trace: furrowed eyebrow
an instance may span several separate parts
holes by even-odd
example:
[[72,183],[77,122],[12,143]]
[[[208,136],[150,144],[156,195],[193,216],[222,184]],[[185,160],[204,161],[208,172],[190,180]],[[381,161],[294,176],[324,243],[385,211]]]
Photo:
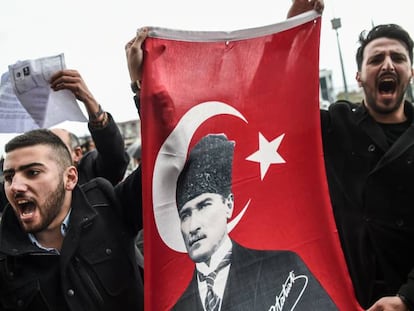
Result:
[[211,201],[211,199],[212,198],[208,197],[206,198],[200,202],[196,205],[197,207],[205,205],[207,202]]
[[5,169],[3,172],[3,174],[12,174],[16,172],[25,170],[34,166],[45,166],[41,163],[36,162],[28,164],[27,165],[23,165],[19,167],[15,170],[16,169]]
[[204,204],[212,199],[210,198],[206,198],[204,199],[200,202],[199,202],[193,207],[181,208],[179,211],[179,215],[180,215],[194,208],[197,208],[201,206],[206,205]]

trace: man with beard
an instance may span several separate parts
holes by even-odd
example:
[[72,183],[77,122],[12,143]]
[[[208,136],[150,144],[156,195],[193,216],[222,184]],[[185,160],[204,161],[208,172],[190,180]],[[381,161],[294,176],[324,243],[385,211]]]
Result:
[[59,310],[87,311],[120,310],[143,310],[143,294],[142,281],[135,257],[134,239],[142,227],[141,204],[141,182],[139,170],[132,172],[126,180],[114,187],[105,178],[97,178],[78,186],[78,173],[67,147],[59,137],[48,130],[41,129],[27,132],[12,139],[5,145],[4,176],[4,183],[6,195],[9,202],[4,211],[0,226],[0,310],[28,310],[32,311]]
[[[93,140],[96,145],[95,149],[85,153],[82,150],[78,137],[74,134],[62,128],[53,128],[52,131],[63,140],[71,154],[73,162],[78,171],[78,183],[82,184],[96,177],[103,177],[108,179],[114,186],[123,179],[130,159],[125,150],[124,140],[117,125],[114,120],[111,114],[103,110],[90,91],[82,77],[77,70],[67,69],[56,72],[51,78],[50,83],[51,87],[54,91],[67,90],[73,93],[78,100],[83,103],[89,117],[88,128],[91,134]],[[0,213],[2,212],[7,203],[6,197],[4,191],[2,181],[0,181]]]
[[362,104],[355,104],[345,101],[340,101],[330,106],[328,111],[321,111],[321,120],[325,162],[332,205],[342,245],[357,297],[362,307],[367,308],[371,307],[368,311],[393,310],[414,310],[414,213],[412,195],[414,191],[414,142],[413,105],[404,98],[413,75],[413,42],[408,33],[397,24],[377,25],[366,35],[361,32],[360,45],[356,53],[357,69],[356,78],[364,93]]

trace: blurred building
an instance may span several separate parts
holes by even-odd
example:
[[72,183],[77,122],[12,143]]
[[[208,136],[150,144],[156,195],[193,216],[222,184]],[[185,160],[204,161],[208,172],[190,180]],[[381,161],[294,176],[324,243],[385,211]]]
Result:
[[[135,119],[137,120],[132,120],[124,122],[118,122],[117,124],[124,139],[125,145],[126,150],[130,157],[130,162],[127,168],[126,172],[125,177],[129,175],[140,163],[141,159],[141,128],[140,119]],[[139,160],[137,157],[137,152],[139,148]]]
[[320,96],[320,98],[321,104],[326,105],[326,103],[333,103],[336,99],[334,92],[334,88],[332,78],[332,70],[323,69],[319,71]]
[[117,124],[123,137],[124,137],[125,147],[127,148],[136,141],[141,139],[141,134],[140,130],[141,130],[140,120],[138,119],[134,119],[136,120],[132,120],[123,122],[117,122]]

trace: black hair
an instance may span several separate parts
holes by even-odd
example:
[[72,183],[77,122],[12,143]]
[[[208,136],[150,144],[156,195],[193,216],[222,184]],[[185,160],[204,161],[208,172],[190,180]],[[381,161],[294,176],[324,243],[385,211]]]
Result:
[[359,39],[360,46],[357,50],[356,59],[358,71],[360,71],[362,66],[363,56],[364,50],[367,45],[372,41],[379,38],[384,38],[394,39],[399,41],[403,43],[407,49],[410,59],[412,65],[413,63],[413,41],[408,32],[398,25],[394,24],[385,24],[381,25],[378,25],[372,28],[369,32],[365,31],[361,32]]
[[47,129],[36,129],[31,131],[26,132],[11,139],[5,146],[5,152],[8,153],[17,149],[39,145],[44,145],[49,146],[56,152],[53,156],[57,159],[56,160],[63,169],[73,164],[71,155],[67,147],[61,139],[51,131]]

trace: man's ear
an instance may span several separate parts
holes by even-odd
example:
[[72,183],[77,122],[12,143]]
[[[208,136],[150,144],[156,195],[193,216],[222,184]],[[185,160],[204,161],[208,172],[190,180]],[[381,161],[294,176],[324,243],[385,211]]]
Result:
[[234,207],[234,197],[232,193],[230,193],[226,199],[225,203],[227,208],[226,215],[227,215],[227,219],[230,219],[232,215]]
[[78,181],[78,174],[77,170],[75,166],[70,166],[65,170],[64,175],[65,190],[72,191],[75,187]]
[[83,155],[82,147],[78,146],[73,149],[73,160],[75,164],[78,164]]
[[358,86],[361,87],[362,87],[361,78],[359,70],[356,74],[356,78],[355,76],[357,83],[358,81]]

